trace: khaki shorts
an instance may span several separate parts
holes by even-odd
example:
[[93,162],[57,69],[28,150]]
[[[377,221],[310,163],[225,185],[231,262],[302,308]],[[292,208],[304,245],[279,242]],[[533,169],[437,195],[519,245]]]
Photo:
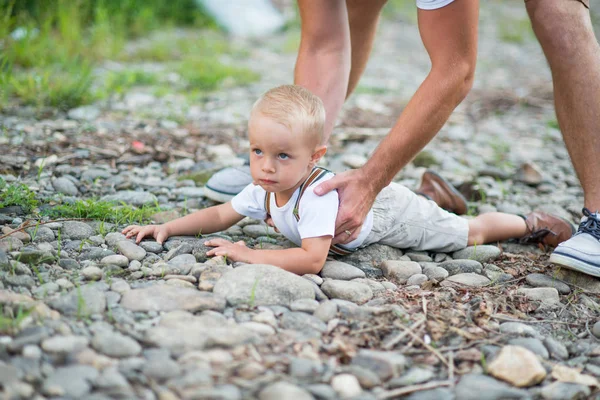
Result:
[[[578,1],[582,3],[588,8],[590,7],[590,0],[575,0],[573,1]],[[532,1],[530,0],[525,0],[525,2]]]
[[468,220],[442,209],[434,202],[416,194],[405,187],[396,183],[392,183],[383,189],[376,199],[373,208],[373,228],[361,247],[375,243],[384,244],[403,249],[410,249],[423,251],[451,252],[466,248],[468,240]]

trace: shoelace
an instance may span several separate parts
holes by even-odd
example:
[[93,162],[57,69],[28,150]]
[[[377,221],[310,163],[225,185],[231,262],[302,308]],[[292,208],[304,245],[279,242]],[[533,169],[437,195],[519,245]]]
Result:
[[596,239],[600,240],[600,217],[597,212],[593,213],[587,208],[582,208],[583,215],[587,217],[586,221],[581,223],[578,229],[578,233],[587,233],[591,235]]

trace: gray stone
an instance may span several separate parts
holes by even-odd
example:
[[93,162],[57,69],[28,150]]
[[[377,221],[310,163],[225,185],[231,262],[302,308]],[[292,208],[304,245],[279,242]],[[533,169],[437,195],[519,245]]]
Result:
[[413,261],[405,261],[387,260],[382,263],[380,267],[385,277],[396,281],[399,283],[404,284],[411,276],[422,273],[422,269],[420,265]]
[[541,393],[543,400],[576,400],[589,398],[591,391],[589,387],[580,384],[560,382],[554,382],[542,388]]
[[19,369],[15,367],[0,361],[0,385],[5,387],[9,384],[17,381],[22,377],[22,373]]
[[27,275],[4,275],[4,281],[7,285],[20,287],[33,288],[35,285],[35,280],[31,276]]
[[544,339],[544,344],[552,358],[560,360],[564,360],[568,359],[569,355],[567,348],[561,343],[555,339],[549,336]]
[[267,305],[282,305],[289,306],[293,301],[304,298],[315,299],[315,291],[311,282],[299,276],[274,266],[258,264],[254,265],[248,264],[239,267],[224,274],[214,286],[213,293],[226,298],[228,303],[234,306],[240,304]]
[[121,267],[128,267],[129,263],[129,259],[125,256],[116,254],[114,255],[107,256],[101,259],[100,263],[104,265],[115,265]]
[[271,227],[265,224],[259,225],[247,225],[243,227],[243,231],[244,235],[254,238],[258,238],[264,236],[270,237],[277,236],[281,235],[275,231],[273,227]]
[[480,262],[475,260],[462,259],[460,260],[451,260],[445,261],[439,264],[439,267],[446,269],[451,276],[463,273],[472,273],[481,274],[483,270],[483,266]]
[[[251,330],[230,322],[221,314],[210,311],[206,311],[197,317],[185,311],[173,311],[161,317],[157,326],[153,326],[147,330],[144,340],[147,344],[167,349],[177,356],[195,350],[201,350],[206,348],[219,347],[227,348],[243,344],[256,342],[260,339],[257,334]],[[307,314],[299,313],[307,316]]]
[[64,314],[81,317],[93,314],[102,313],[106,308],[106,299],[104,293],[99,290],[88,286],[71,289],[73,290],[55,299],[48,301],[48,305]]
[[351,280],[357,278],[364,278],[366,274],[362,270],[349,264],[343,262],[337,261],[327,261],[324,266],[320,273],[322,278],[328,278],[338,280]]
[[362,393],[362,389],[357,378],[351,374],[338,374],[332,378],[331,382],[331,386],[342,399],[355,398]]
[[82,336],[66,335],[68,336],[54,336],[50,338],[46,339],[42,342],[41,347],[44,351],[51,353],[60,354],[66,354],[79,351],[83,349],[88,346],[89,341],[86,337]]
[[141,241],[138,245],[148,252],[153,253],[161,253],[163,250],[163,245],[157,242],[153,241]]
[[521,288],[517,290],[517,293],[525,296],[529,300],[536,301],[540,301],[543,305],[548,306],[554,306],[560,304],[560,300],[558,292],[555,288],[544,287],[542,288],[532,288],[534,289]]
[[413,393],[408,396],[403,399],[405,400],[454,400],[455,396],[453,392],[449,389],[445,388],[436,388],[436,389],[421,391]]
[[130,260],[142,260],[146,256],[146,252],[144,249],[132,242],[127,240],[123,240],[116,243],[116,247],[118,250],[120,252]]
[[371,289],[368,285],[356,282],[339,280],[335,280],[326,280],[321,286],[321,290],[330,298],[335,298],[350,301],[359,304],[365,303],[373,297],[373,293]]
[[399,260],[403,255],[402,250],[389,246],[381,244],[373,244],[358,250],[349,255],[339,258],[339,260],[357,267],[365,271],[367,277],[377,277],[382,276],[382,272],[379,267],[382,262],[386,260]]
[[487,278],[491,280],[492,283],[498,283],[507,282],[513,279],[513,276],[504,272],[501,268],[495,265],[491,264],[485,264],[483,273]]
[[46,283],[45,283],[37,287],[32,290],[32,293],[39,297],[43,298],[48,296],[59,291],[61,287],[56,283],[51,281]]
[[23,241],[17,238],[12,236],[9,236],[5,238],[0,240],[0,250],[2,250],[6,252],[17,251],[23,247],[24,245]]
[[500,325],[500,332],[507,334],[513,334],[521,336],[539,337],[540,335],[534,328],[530,326],[523,323],[515,322],[505,322]]
[[279,381],[268,385],[258,393],[258,400],[280,400],[284,399],[305,400],[314,400],[314,398],[308,391],[290,383],[283,381]]
[[428,369],[421,368],[417,367],[413,367],[404,374],[398,377],[391,379],[388,383],[389,388],[395,388],[399,387],[412,385],[422,383],[431,380],[434,376],[434,372]]
[[126,240],[126,236],[119,232],[111,232],[107,234],[106,235],[104,239],[106,243],[107,246],[111,248],[115,247],[118,242]]
[[390,351],[385,351],[367,350],[361,349],[351,362],[352,365],[357,365],[376,373],[382,381],[386,381],[391,378],[401,375],[406,367],[408,362],[405,356],[403,356],[400,352]]
[[300,299],[295,301],[290,304],[290,309],[293,311],[297,311],[304,312],[312,314],[319,306],[320,305],[318,301],[311,299]]
[[45,226],[39,226],[36,232],[35,228],[31,228],[27,231],[32,237],[33,241],[37,243],[41,242],[43,243],[47,242],[51,242],[55,240],[55,236],[54,231],[49,228]]
[[4,250],[0,249],[0,269],[2,269],[10,266],[9,258]]
[[79,240],[86,239],[93,235],[94,235],[94,229],[89,225],[83,222],[75,221],[64,221],[62,230],[61,234],[63,238],[69,238],[72,240]]
[[104,369],[94,383],[94,386],[113,395],[115,397],[128,397],[128,395],[132,397],[133,393],[132,393],[127,380],[118,370],[116,367],[109,367]]
[[409,257],[411,261],[420,262],[431,262],[433,261],[431,257],[429,256],[427,252],[422,252],[410,251],[405,254],[405,256]]
[[109,249],[105,249],[97,247],[92,248],[88,249],[81,253],[78,258],[80,261],[91,260],[97,261],[109,256],[115,255],[115,253]]
[[541,341],[536,338],[515,338],[508,341],[508,344],[519,346],[526,348],[544,359],[548,359],[549,355],[548,351]]
[[288,373],[293,377],[299,379],[308,379],[313,380],[319,377],[323,374],[325,368],[321,362],[304,358],[292,357],[289,364]]
[[72,366],[60,367],[53,371],[44,381],[42,391],[49,396],[54,397],[59,397],[64,396],[72,398],[83,398],[91,389],[91,384],[98,376],[98,371],[93,367],[85,365],[70,365]]
[[480,287],[485,286],[491,283],[489,279],[483,276],[473,273],[458,273],[460,274],[453,275],[447,278],[442,284],[442,285],[447,282],[451,282],[456,283],[467,286],[474,287]]
[[382,282],[367,278],[357,278],[352,280],[352,282],[355,282],[365,284],[370,287],[374,295],[381,292],[385,292],[386,288]]
[[146,376],[161,382],[179,375],[181,370],[179,365],[174,361],[169,358],[163,359],[152,359],[146,362],[143,368],[142,373]]
[[190,254],[182,254],[176,256],[167,262],[169,265],[174,267],[178,269],[180,273],[184,275],[190,272],[191,268],[196,264],[196,260],[194,256]]
[[423,274],[426,275],[429,280],[434,280],[438,282],[442,281],[447,278],[449,274],[447,270],[436,265],[432,263],[426,263],[427,265],[422,264]]
[[154,204],[158,202],[157,197],[153,194],[147,192],[135,191],[120,191],[115,194],[103,196],[100,200],[109,202],[118,203],[124,202],[131,205],[139,207],[146,205],[150,205]]
[[338,397],[337,393],[333,389],[330,385],[324,384],[312,384],[305,387],[312,394],[319,400],[336,400]]
[[321,333],[325,332],[327,327],[325,323],[321,320],[311,315],[301,312],[290,312],[283,315],[280,322],[280,327],[284,329],[289,329],[301,331],[309,330],[313,330]]
[[90,266],[83,268],[80,272],[82,277],[88,280],[100,280],[102,277],[103,273],[101,269],[95,266]]
[[592,332],[595,337],[600,338],[600,321],[598,321],[593,325],[592,330]]
[[[165,261],[169,261],[178,256],[187,254],[191,255],[191,254],[193,250],[192,246],[189,244],[184,242],[178,246],[175,247],[169,250],[167,254],[163,257]],[[193,262],[195,263],[196,262],[195,257],[194,256]]]
[[484,398],[487,400],[509,400],[532,399],[526,391],[514,388],[507,384],[485,375],[469,374],[463,376],[456,386],[455,391],[456,399],[465,400],[480,400]]
[[559,293],[565,295],[570,293],[571,291],[570,287],[565,283],[544,274],[535,273],[527,275],[526,282],[530,285],[536,287],[548,287],[557,289]]
[[52,184],[55,190],[59,193],[64,194],[70,196],[76,196],[80,193],[76,186],[71,180],[64,177],[61,177],[54,180]]
[[553,276],[557,279],[565,282],[579,288],[594,294],[600,294],[600,279],[590,279],[589,275],[575,271],[565,268],[561,268],[556,270],[555,268]]
[[473,260],[483,263],[491,261],[496,259],[501,255],[501,250],[497,246],[489,245],[479,245],[475,246],[470,246],[458,251],[454,252],[451,256],[456,260],[462,259]]
[[428,277],[426,275],[422,274],[417,274],[412,276],[408,279],[406,283],[408,286],[413,285],[417,285],[419,286],[427,281],[428,281]]
[[327,322],[332,319],[336,317],[338,309],[336,303],[332,301],[327,300],[320,303],[316,310],[314,311],[313,316],[314,316],[325,322]]
[[110,178],[112,174],[108,171],[100,169],[97,169],[93,167],[83,172],[81,176],[81,180],[84,181],[92,182],[99,178],[101,179],[105,179]]
[[47,263],[51,262],[55,260],[55,258],[52,253],[46,251],[34,250],[24,250],[16,255],[14,258],[20,262],[27,264],[36,264]]
[[223,311],[226,305],[225,298],[216,293],[204,292],[189,288],[183,288],[167,285],[155,285],[144,288],[131,290],[124,292],[120,303],[123,308],[133,311],[140,311],[144,312],[153,311],[163,311],[184,310],[193,312],[207,310]]
[[110,357],[115,357],[119,358],[136,356],[140,353],[142,349],[138,342],[131,338],[117,332],[104,331],[100,331],[92,339],[92,345],[97,351]]

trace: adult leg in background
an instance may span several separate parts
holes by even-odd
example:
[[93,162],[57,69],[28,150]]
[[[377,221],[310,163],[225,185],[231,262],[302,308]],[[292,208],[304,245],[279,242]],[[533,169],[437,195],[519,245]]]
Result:
[[579,234],[558,247],[552,256],[551,261],[566,267],[591,275],[600,276],[600,220],[596,211],[600,210],[600,180],[597,176],[600,172],[600,48],[592,27],[589,10],[589,0],[527,0],[526,5],[535,33],[547,59],[552,73],[556,113],[566,146],[584,192],[584,206],[591,211],[582,222]]

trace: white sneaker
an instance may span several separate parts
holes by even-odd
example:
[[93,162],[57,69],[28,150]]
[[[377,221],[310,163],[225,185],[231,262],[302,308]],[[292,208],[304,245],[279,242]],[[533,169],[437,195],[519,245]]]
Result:
[[600,216],[598,212],[592,213],[585,207],[583,210],[584,217],[582,220],[577,233],[570,239],[558,245],[550,257],[549,261],[558,265],[596,277],[600,277]]
[[215,173],[207,182],[204,188],[204,195],[208,198],[214,201],[224,203],[231,200],[236,195],[242,191],[246,186],[252,182],[252,179],[249,166],[241,166],[237,167],[229,167]]

